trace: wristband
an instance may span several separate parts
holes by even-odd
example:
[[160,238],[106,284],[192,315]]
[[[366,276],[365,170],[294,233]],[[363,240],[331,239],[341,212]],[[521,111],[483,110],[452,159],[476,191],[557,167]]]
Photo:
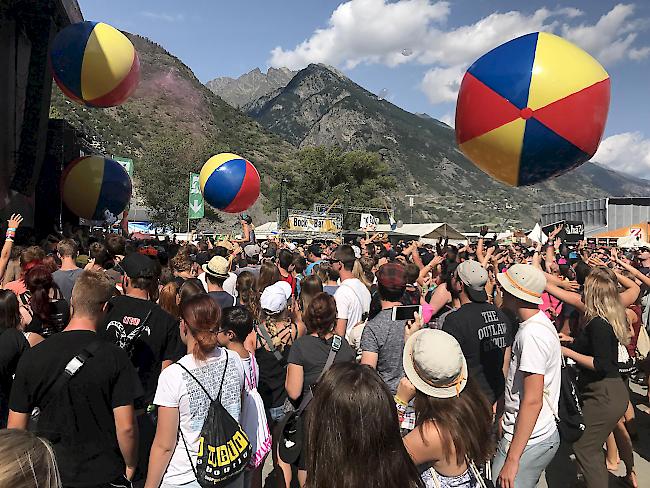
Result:
[[9,227],[8,226],[7,231],[14,231],[14,232],[18,229],[15,227]]
[[408,406],[408,403],[402,400],[396,395],[395,394],[394,399],[396,404],[404,407]]

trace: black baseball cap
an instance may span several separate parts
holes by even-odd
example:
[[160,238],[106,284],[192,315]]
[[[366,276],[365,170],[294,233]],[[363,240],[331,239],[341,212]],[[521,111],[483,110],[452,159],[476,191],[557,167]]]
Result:
[[320,257],[322,253],[321,245],[319,244],[311,244],[308,248],[308,253],[313,254]]
[[127,276],[132,279],[143,278],[151,278],[155,276],[156,272],[156,267],[154,261],[147,256],[137,253],[131,253],[124,258],[120,263],[121,268],[122,268]]

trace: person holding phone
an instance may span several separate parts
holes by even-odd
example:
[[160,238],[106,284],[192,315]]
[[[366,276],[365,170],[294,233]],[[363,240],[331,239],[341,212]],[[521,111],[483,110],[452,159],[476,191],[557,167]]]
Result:
[[[402,305],[401,300],[407,284],[405,268],[399,263],[389,263],[381,266],[377,272],[378,292],[381,302],[381,311],[374,317],[367,322],[361,336],[360,347],[362,351],[361,358],[361,363],[376,369],[379,375],[394,395],[401,379],[405,375],[402,359],[405,344],[404,333],[407,320],[393,320],[393,309]],[[407,428],[408,422],[415,422],[414,412],[410,408],[401,427]],[[416,319],[412,315],[411,320]]]

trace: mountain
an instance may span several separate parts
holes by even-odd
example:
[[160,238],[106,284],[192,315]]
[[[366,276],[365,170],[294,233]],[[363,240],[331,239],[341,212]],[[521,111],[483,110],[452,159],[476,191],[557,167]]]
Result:
[[[50,117],[65,119],[89,138],[99,152],[134,158],[136,183],[147,184],[147,175],[139,171],[139,163],[156,142],[168,138],[180,138],[194,147],[218,147],[221,152],[233,152],[253,161],[264,178],[262,185],[263,194],[274,174],[273,169],[277,161],[291,161],[295,156],[295,148],[216,96],[197,79],[189,68],[159,45],[139,36],[126,33],[138,51],[140,62],[140,84],[128,101],[119,106],[105,109],[89,108],[71,101],[64,96],[57,86],[53,84]],[[262,196],[251,212],[259,221],[263,216]],[[184,202],[188,202],[184,182],[179,188]],[[203,161],[196,161],[190,170],[199,172]],[[161,165],[168,165],[173,170],[174,161],[161,161]]]
[[225,77],[216,78],[206,83],[206,86],[214,93],[220,97],[232,106],[238,108],[273,92],[278,89],[286,86],[296,73],[286,68],[269,68],[266,74],[262,73],[258,67],[236,79]]
[[546,203],[571,201],[611,195],[641,196],[647,194],[647,181],[627,176],[588,162],[579,168],[558,178],[531,187],[511,188],[494,180],[475,167],[457,148],[454,130],[447,125],[424,114],[409,113],[359,86],[339,72],[324,65],[312,64],[295,75],[287,85],[244,106],[243,110],[265,127],[300,148],[318,145],[337,145],[349,150],[358,149],[376,151],[388,162],[399,186],[395,204],[405,216],[407,195],[417,195],[414,221],[448,221],[465,229],[483,223],[504,224],[506,220],[512,225],[530,226],[539,216],[539,205]]

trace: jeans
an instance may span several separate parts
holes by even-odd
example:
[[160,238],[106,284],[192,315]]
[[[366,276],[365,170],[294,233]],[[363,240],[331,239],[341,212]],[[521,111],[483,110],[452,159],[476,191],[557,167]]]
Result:
[[[557,429],[550,437],[536,444],[526,446],[521,456],[519,463],[519,468],[515,480],[515,488],[535,488],[540,478],[541,474],[554,457],[560,445],[560,437]],[[492,462],[492,475],[493,481],[496,485],[499,474],[504,465],[510,444],[504,437],[498,442],[496,454]]]

